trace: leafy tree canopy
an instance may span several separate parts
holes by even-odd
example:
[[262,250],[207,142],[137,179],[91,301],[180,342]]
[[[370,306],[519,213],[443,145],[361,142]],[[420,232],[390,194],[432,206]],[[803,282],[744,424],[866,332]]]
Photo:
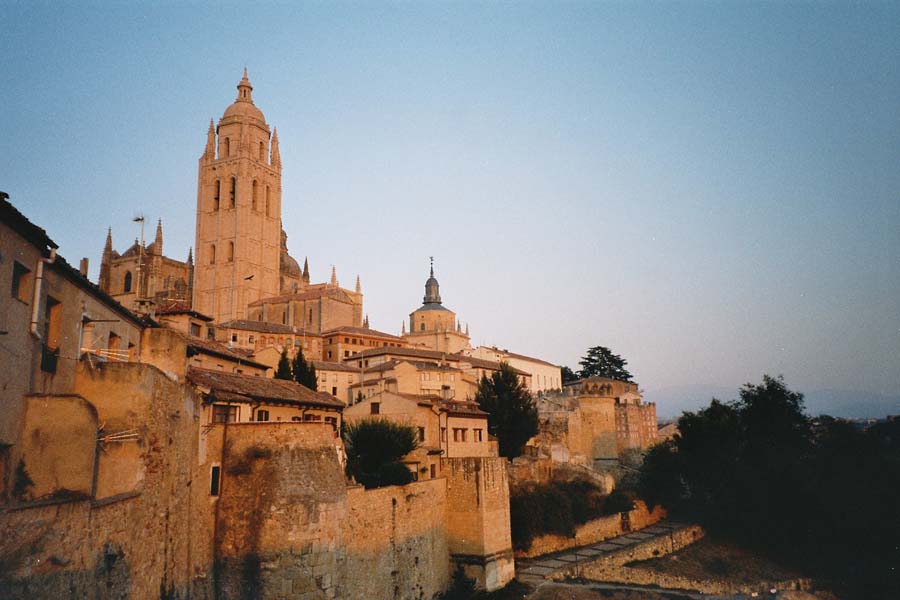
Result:
[[702,410],[682,414],[675,438],[650,449],[641,468],[640,494],[649,504],[662,503],[676,517],[689,519],[814,575],[829,580],[843,598],[897,597],[900,575],[896,570],[896,540],[900,538],[900,519],[896,518],[900,497],[900,447],[891,441],[900,429],[900,418],[864,431],[847,422],[825,417],[811,419],[804,414],[802,394],[789,390],[781,377],[764,376],[761,384],[745,384],[737,400],[725,403],[715,400]]
[[577,380],[578,376],[572,369],[567,366],[562,366],[561,369],[562,382],[563,384],[571,382]]
[[596,346],[588,349],[586,354],[579,363],[582,367],[579,373],[580,378],[595,377],[602,377],[630,382],[632,381],[632,375],[625,367],[627,361],[618,355],[612,353],[611,349],[601,346]]
[[520,455],[525,444],[538,430],[537,410],[530,392],[526,389],[513,369],[507,363],[501,363],[500,371],[494,371],[490,378],[483,376],[479,384],[475,399],[481,409],[488,413],[488,428],[490,433],[498,438],[500,455],[511,459]]
[[418,447],[418,432],[414,427],[381,418],[369,418],[343,424],[342,435],[347,456],[346,472],[367,488],[406,484],[413,480],[413,474],[400,460]]
[[284,349],[281,354],[274,377],[278,379],[288,380],[292,380],[294,379],[290,361],[287,355],[286,349]]

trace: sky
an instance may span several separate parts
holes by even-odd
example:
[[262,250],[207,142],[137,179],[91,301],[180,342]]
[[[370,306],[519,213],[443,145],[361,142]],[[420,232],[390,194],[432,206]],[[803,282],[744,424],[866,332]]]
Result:
[[184,260],[193,241],[198,167],[210,118],[221,118],[246,65],[255,101],[279,135],[283,168],[283,224],[292,256],[309,258],[313,280],[326,281],[334,264],[341,284],[351,288],[359,273],[372,328],[396,334],[407,315],[420,305],[431,255],[445,304],[469,325],[473,343],[493,345],[574,367],[589,346],[604,345],[623,357],[648,397],[664,404],[667,391],[695,386],[729,389],[779,373],[796,391],[841,390],[899,398],[900,378],[900,3],[574,2],[270,3],[0,2],[0,74],[4,83],[0,129],[0,187],[26,216],[47,230],[71,264],[89,256],[95,282],[107,227],[121,252],[141,233],[132,218],[163,219],[165,254]]

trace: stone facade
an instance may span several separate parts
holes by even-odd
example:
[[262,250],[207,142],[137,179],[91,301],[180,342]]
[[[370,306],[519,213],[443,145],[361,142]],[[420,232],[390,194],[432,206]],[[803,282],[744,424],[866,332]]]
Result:
[[480,346],[473,349],[463,351],[464,354],[478,358],[499,362],[506,362],[511,366],[530,374],[530,390],[533,395],[539,395],[547,392],[561,390],[562,386],[561,379],[561,368],[544,360],[511,352],[505,349],[500,349],[494,346]]
[[193,263],[192,254],[189,250],[187,260],[183,262],[163,255],[163,234],[161,220],[157,225],[154,241],[150,245],[142,246],[143,240],[137,240],[121,255],[113,249],[111,228],[108,232],[100,267],[99,287],[105,292],[130,309],[141,312],[149,312],[153,310],[153,305],[163,305],[173,302],[180,302],[190,306],[192,297]]
[[468,324],[464,331],[457,319],[456,313],[443,306],[440,295],[438,282],[434,275],[433,264],[425,287],[426,293],[421,307],[409,314],[409,333],[405,328],[405,323],[401,335],[411,347],[421,347],[436,351],[447,353],[458,353],[470,347]]

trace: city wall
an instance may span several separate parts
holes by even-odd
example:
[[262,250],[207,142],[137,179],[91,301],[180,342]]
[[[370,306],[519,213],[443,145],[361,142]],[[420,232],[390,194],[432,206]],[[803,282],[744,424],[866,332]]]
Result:
[[[212,597],[207,583],[212,549],[192,533],[192,522],[198,510],[191,484],[196,453],[195,406],[191,394],[152,366],[127,363],[80,365],[75,386],[78,396],[42,396],[29,398],[34,407],[53,415],[56,405],[69,411],[87,402],[95,409],[98,428],[77,420],[78,427],[67,435],[57,435],[47,419],[26,419],[27,437],[38,435],[42,442],[32,445],[24,458],[31,461],[44,497],[7,508],[0,513],[0,586],[6,598],[62,597],[101,598]],[[135,430],[128,442],[97,441],[104,433],[123,430]],[[63,474],[68,464],[81,465],[70,474],[75,484],[60,475],[46,476],[42,473]],[[87,478],[86,464],[95,465],[93,477]],[[92,414],[79,408],[74,415]],[[43,443],[53,433],[53,444]],[[94,488],[93,496],[83,491]]]

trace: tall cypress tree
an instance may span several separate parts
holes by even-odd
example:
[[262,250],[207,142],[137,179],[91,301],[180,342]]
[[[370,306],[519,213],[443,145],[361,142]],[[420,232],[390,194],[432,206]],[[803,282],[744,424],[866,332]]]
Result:
[[297,351],[294,357],[292,367],[294,380],[300,384],[308,387],[308,365],[305,359],[301,348],[298,347]]
[[292,380],[293,376],[290,362],[287,355],[286,348],[281,354],[274,377],[279,379]]

